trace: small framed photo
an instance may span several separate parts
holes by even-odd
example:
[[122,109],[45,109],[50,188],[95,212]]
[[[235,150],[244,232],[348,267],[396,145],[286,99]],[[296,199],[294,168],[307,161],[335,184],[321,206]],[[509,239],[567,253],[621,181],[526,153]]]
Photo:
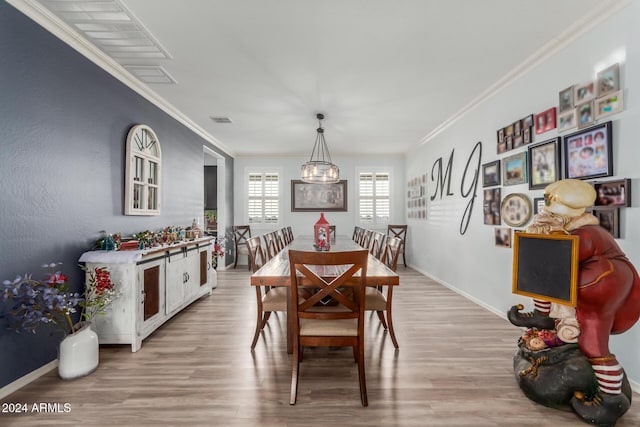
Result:
[[533,199],[533,203],[534,215],[539,213],[545,206],[545,201],[544,197],[539,197],[541,198],[535,198]]
[[535,134],[540,134],[544,132],[545,132],[546,124],[546,115],[544,111],[543,113],[539,113],[535,115]]
[[512,185],[523,184],[527,182],[527,151],[522,152],[502,159],[502,165],[503,185],[507,186]]
[[512,150],[514,148],[513,141],[513,135],[507,135],[505,139],[506,147],[506,151]]
[[574,99],[575,105],[577,105],[593,99],[595,98],[595,84],[592,80],[583,84],[575,85],[575,90]]
[[504,142],[505,138],[505,130],[506,129],[502,128],[497,131],[497,140],[498,144]]
[[558,113],[567,112],[565,111],[573,110],[575,105],[574,98],[574,86],[571,86],[559,92],[559,106]]
[[514,135],[520,135],[522,130],[522,124],[520,120],[513,122]]
[[534,122],[534,118],[533,114],[531,114],[522,119],[523,123],[523,129],[529,128],[529,129],[533,127]]
[[613,176],[612,129],[612,122],[610,121],[564,136],[563,141],[564,155],[564,178],[585,179]]
[[497,185],[500,185],[501,181],[500,168],[500,159],[492,162],[482,165],[483,171],[483,187],[489,187]]
[[495,227],[495,246],[506,248],[511,248],[511,228],[505,227]]
[[514,129],[513,124],[509,125],[505,128],[505,135],[508,136],[512,136],[514,133]]
[[601,182],[596,182],[593,184],[597,195],[594,206],[597,209],[601,207],[631,207],[631,179],[622,179],[620,180]]
[[600,97],[611,93],[620,90],[619,75],[619,64],[615,64],[597,73],[597,96]]
[[595,102],[595,107],[596,111],[595,114],[596,120],[606,116],[620,112],[623,110],[623,92],[624,91],[620,90],[599,98]]
[[535,133],[540,134],[556,128],[556,106],[548,109],[541,113],[535,115]]
[[615,207],[610,207],[606,208],[596,209],[591,213],[599,219],[600,226],[607,230],[614,238],[620,238],[619,213],[619,208]]
[[541,189],[554,182],[560,178],[560,137],[537,144],[529,147],[528,151],[529,171],[529,189]]
[[531,127],[525,127],[522,132],[523,142],[525,145],[531,143],[532,141],[531,131]]
[[520,193],[513,193],[506,196],[501,203],[501,219],[508,225],[514,227],[522,227],[531,219],[532,213],[532,207],[531,202],[527,195]]
[[576,109],[572,108],[571,110],[558,114],[558,125],[557,123],[558,132],[563,132],[577,127],[576,118]]
[[484,216],[484,224],[491,225],[500,225],[501,223],[500,209],[501,197],[501,188],[495,188],[491,189],[484,190],[483,210]]
[[497,154],[501,154],[506,152],[507,150],[507,142],[505,141],[500,143],[499,143],[497,147]]
[[577,125],[578,129],[582,129],[593,124],[595,120],[594,103],[592,100],[577,106],[576,107]]
[[523,146],[524,144],[524,139],[522,134],[516,134],[518,135],[514,135],[513,142],[513,148],[517,148]]

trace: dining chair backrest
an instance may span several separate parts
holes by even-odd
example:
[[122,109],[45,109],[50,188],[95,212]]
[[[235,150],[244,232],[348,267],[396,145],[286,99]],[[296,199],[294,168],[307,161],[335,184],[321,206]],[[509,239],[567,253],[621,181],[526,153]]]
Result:
[[[340,252],[320,252],[289,250],[290,276],[291,285],[289,305],[295,309],[287,315],[292,315],[294,355],[293,359],[291,393],[291,405],[296,402],[300,354],[302,346],[352,346],[354,356],[358,364],[362,406],[368,406],[364,367],[364,313],[368,250],[363,250]],[[326,277],[325,271],[338,272],[338,277]]]
[[405,267],[406,267],[406,262],[405,251],[406,245],[407,231],[408,225],[388,225],[387,230],[387,236],[392,236],[400,238],[402,241],[402,248],[401,253]]
[[233,226],[233,230],[235,250],[235,254],[234,269],[237,265],[238,259],[238,255],[242,253],[248,253],[247,246],[247,241],[251,236],[251,230],[249,225],[241,225],[237,226]]
[[397,267],[398,258],[403,248],[403,243],[401,239],[397,237],[393,236],[388,236],[386,239],[385,247],[383,256],[381,261],[394,272],[396,271]]
[[384,243],[385,235],[378,231],[374,231],[370,241],[369,250],[370,254],[376,258],[381,260],[381,255],[384,250]]
[[276,245],[279,253],[285,246],[282,230],[277,230],[273,232],[275,241],[276,241]]
[[371,239],[373,234],[373,230],[364,229],[364,230],[359,243],[362,247],[368,250],[369,250]]
[[355,226],[354,229],[352,240],[359,244],[361,237],[361,236],[364,229],[358,226]]
[[294,238],[294,233],[293,235],[292,227],[291,226],[287,226],[286,229],[286,231],[289,237],[289,243],[293,242]]
[[273,232],[264,233],[263,237],[265,244],[266,250],[266,256],[270,259],[274,257],[279,252],[277,244],[276,237]]
[[264,251],[262,247],[260,238],[258,235],[247,240],[248,253],[251,270],[255,272],[264,265],[267,260]]

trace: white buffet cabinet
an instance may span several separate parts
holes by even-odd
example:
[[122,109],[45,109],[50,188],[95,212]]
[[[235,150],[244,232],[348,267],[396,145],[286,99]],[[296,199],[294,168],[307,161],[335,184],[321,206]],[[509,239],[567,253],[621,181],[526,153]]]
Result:
[[88,269],[92,270],[96,267],[107,267],[111,274],[111,280],[118,285],[120,294],[107,309],[104,315],[99,315],[94,318],[92,329],[97,333],[101,344],[131,344],[133,353],[140,349],[143,340],[170,318],[196,300],[206,295],[210,295],[217,282],[216,270],[211,266],[212,244],[213,240],[210,236],[194,240],[152,249],[135,251],[91,251],[83,254],[79,261],[84,263]]

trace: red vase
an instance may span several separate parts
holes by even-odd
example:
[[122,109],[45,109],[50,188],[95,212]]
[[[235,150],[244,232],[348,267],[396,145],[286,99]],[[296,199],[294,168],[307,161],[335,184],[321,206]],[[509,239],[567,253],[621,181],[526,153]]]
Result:
[[314,230],[314,241],[317,249],[322,251],[326,251],[330,250],[330,238],[329,225],[328,221],[324,218],[324,213],[320,213],[320,219],[315,223]]

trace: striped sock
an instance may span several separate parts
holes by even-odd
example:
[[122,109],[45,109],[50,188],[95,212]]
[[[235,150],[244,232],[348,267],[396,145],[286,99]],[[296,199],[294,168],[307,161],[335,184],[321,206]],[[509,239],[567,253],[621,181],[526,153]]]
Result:
[[609,360],[601,360],[605,358],[599,358],[597,361],[591,360],[593,370],[596,376],[599,388],[602,392],[610,394],[621,394],[621,390],[623,377],[623,369],[614,356]]
[[551,305],[551,302],[542,300],[534,299],[534,307],[536,311],[543,315],[549,316]]

